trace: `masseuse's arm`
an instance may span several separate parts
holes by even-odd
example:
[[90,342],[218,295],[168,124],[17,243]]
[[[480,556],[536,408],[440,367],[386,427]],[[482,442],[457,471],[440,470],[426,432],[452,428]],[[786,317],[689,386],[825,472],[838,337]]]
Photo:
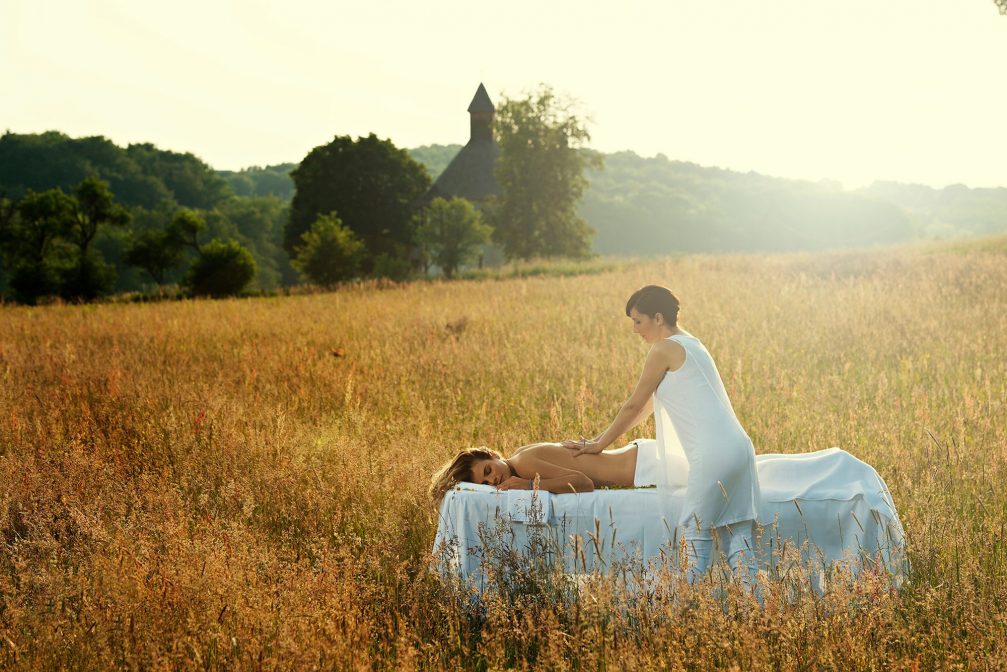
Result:
[[578,450],[577,454],[600,452],[610,445],[620,436],[643,420],[652,408],[652,396],[673,362],[682,356],[682,346],[669,340],[661,340],[652,347],[645,362],[643,371],[634,391],[630,397],[624,404],[613,422],[595,441],[581,447],[574,442],[564,442],[564,446]]
[[523,478],[525,474],[537,476],[539,480],[538,489],[557,494],[565,494],[590,492],[594,490],[594,483],[587,475],[579,471],[567,469],[541,459],[533,458],[523,458],[521,465],[521,476],[512,476],[499,485],[498,490],[521,489],[533,489],[534,478]]
[[[630,424],[626,431],[628,431],[636,427],[646,420],[653,412],[653,397],[652,395],[647,398],[645,406],[637,416]],[[592,442],[596,442],[600,440],[604,433],[603,431],[596,436],[592,438]],[[574,441],[569,444],[573,446]]]
[[635,428],[647,419],[653,412],[653,393],[647,397],[647,399],[644,407],[642,410],[632,422],[627,430]]

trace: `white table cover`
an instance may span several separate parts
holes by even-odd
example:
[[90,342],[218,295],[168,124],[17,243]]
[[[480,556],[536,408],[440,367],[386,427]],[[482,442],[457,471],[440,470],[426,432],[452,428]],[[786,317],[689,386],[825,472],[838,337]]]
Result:
[[[684,499],[684,489],[602,489],[589,493],[556,495],[543,492],[515,491],[499,492],[489,486],[465,484],[447,493],[441,505],[434,553],[443,571],[453,573],[482,590],[487,586],[484,558],[491,557],[502,538],[508,548],[542,553],[542,544],[533,542],[534,531],[544,532],[551,541],[549,548],[571,574],[606,570],[628,561],[646,564],[676,558],[675,549],[681,533],[677,526]],[[855,572],[865,567],[901,574],[905,564],[905,536],[888,488],[874,469],[841,449],[833,448],[811,453],[758,455],[756,461],[762,493],[759,517],[761,532],[755,540],[762,569],[781,573],[796,562],[820,574],[837,563],[847,563]],[[796,550],[796,554],[780,553],[787,548]]]

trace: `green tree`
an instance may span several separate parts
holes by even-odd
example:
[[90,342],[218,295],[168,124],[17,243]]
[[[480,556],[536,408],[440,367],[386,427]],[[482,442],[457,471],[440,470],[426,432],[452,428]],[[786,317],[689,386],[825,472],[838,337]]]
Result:
[[284,247],[292,257],[296,257],[304,234],[320,216],[335,211],[347,227],[363,240],[370,256],[377,256],[383,253],[404,258],[414,243],[414,203],[429,187],[429,178],[424,167],[410,157],[409,152],[397,148],[388,140],[381,140],[372,134],[354,141],[349,136],[338,136],[329,144],[314,148],[292,173],[296,189],[284,238]]
[[239,294],[245,289],[256,273],[255,260],[249,251],[233,240],[223,241],[215,239],[200,247],[200,253],[191,266],[186,276],[185,283],[193,295],[219,297]]
[[178,237],[170,229],[147,229],[135,235],[124,255],[124,259],[128,264],[145,270],[160,287],[164,284],[167,274],[181,264],[183,256],[183,247]]
[[228,220],[236,232],[232,235],[215,235],[222,238],[233,237],[247,247],[255,256],[258,268],[256,282],[259,288],[270,289],[283,284],[297,283],[298,275],[290,263],[290,258],[282,246],[285,225],[289,217],[289,203],[275,196],[253,196],[227,200],[216,207],[213,213]]
[[73,249],[65,239],[72,225],[76,204],[75,199],[57,188],[39,192],[29,192],[19,203],[8,224],[6,251],[7,264],[11,269],[9,284],[17,301],[34,305],[39,297],[57,294],[61,286],[61,279],[73,266]]
[[16,211],[16,204],[4,196],[0,196],[0,301],[6,295],[9,270],[10,265],[9,250],[13,240],[13,228]]
[[130,220],[129,212],[115,201],[107,183],[94,177],[87,177],[75,188],[68,238],[78,249],[76,270],[67,277],[63,289],[64,296],[92,300],[111,288],[115,278],[114,269],[90,251],[91,244],[101,226],[125,226]]
[[207,230],[206,222],[200,214],[192,210],[186,209],[181,209],[175,215],[169,228],[170,239],[194,250],[197,254],[201,253],[201,247],[198,241],[199,234]]
[[440,267],[447,278],[452,278],[460,266],[468,263],[477,257],[481,246],[489,242],[493,229],[483,222],[479,211],[465,198],[454,198],[450,200],[435,198],[422,215],[422,222],[417,230],[417,239],[431,260]]
[[226,180],[218,174],[208,165],[191,153],[180,153],[160,149],[150,143],[132,144],[123,153],[137,165],[143,173],[154,177],[167,189],[178,204],[189,208],[210,209],[233,195]]
[[349,228],[344,225],[336,213],[332,212],[317,219],[308,232],[302,234],[298,252],[292,263],[305,280],[324,286],[330,286],[340,281],[349,279],[357,275],[366,252],[364,244]]
[[572,110],[572,104],[558,97],[549,87],[543,85],[538,91],[519,99],[505,99],[497,109],[495,129],[501,153],[496,165],[496,175],[502,191],[493,209],[494,235],[508,259],[526,259],[536,256],[583,257],[589,255],[592,230],[577,212],[577,204],[588,184],[584,174],[586,168],[600,163],[597,156],[579,150],[590,138],[584,122]]

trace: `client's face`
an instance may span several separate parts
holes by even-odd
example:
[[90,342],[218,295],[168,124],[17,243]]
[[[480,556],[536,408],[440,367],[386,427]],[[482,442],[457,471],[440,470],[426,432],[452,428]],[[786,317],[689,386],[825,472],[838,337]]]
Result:
[[512,475],[510,469],[505,460],[497,458],[498,459],[481,459],[473,461],[472,473],[469,480],[474,483],[485,484],[497,486]]

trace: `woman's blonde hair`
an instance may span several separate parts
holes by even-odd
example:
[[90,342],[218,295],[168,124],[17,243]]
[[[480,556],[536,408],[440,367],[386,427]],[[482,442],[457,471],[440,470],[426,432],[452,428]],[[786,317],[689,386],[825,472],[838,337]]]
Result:
[[441,501],[448,490],[452,488],[459,482],[471,480],[473,464],[478,460],[499,459],[502,455],[486,447],[463,449],[454,458],[439,469],[432,478],[429,490],[429,494],[435,506],[439,508]]

